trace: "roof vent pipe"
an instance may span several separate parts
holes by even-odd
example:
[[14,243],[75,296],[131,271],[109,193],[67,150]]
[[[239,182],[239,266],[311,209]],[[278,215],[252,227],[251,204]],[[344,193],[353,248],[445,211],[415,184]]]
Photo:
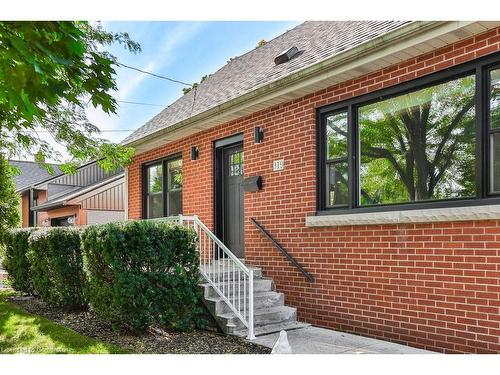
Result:
[[277,65],[290,61],[299,51],[297,47],[294,46],[280,53],[274,60],[275,64]]

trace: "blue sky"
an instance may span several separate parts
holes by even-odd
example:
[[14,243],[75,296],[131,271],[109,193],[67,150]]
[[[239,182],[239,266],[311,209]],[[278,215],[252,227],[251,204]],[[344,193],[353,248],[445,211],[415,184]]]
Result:
[[[213,73],[225,64],[229,58],[242,54],[254,48],[261,39],[268,40],[296,26],[300,22],[215,22],[104,22],[103,27],[107,30],[115,32],[122,31],[128,32],[132,39],[140,43],[143,52],[135,55],[128,52],[118,45],[110,47],[109,51],[117,57],[120,62],[148,71],[190,83],[198,81],[203,75]],[[114,95],[118,100],[139,102],[163,105],[168,105],[181,96],[183,86],[121,67],[116,69],[118,90]],[[91,107],[87,112],[88,119],[103,130],[115,130],[114,132],[105,132],[101,135],[117,143],[131,133],[117,130],[137,129],[156,114],[161,111],[162,107],[136,105],[121,103],[117,115],[109,116],[98,110]]]

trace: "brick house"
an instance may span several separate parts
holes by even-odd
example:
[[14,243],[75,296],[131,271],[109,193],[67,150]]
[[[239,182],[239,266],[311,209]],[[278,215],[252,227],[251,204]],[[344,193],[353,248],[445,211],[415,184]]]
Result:
[[[245,263],[260,268],[297,312],[300,321],[443,352],[500,353],[500,80],[500,22],[373,22],[306,22],[265,44],[231,61],[128,137],[123,143],[136,147],[137,155],[125,172],[128,195],[125,212],[131,220],[180,214],[197,216]],[[312,282],[258,229],[256,222],[314,278]]]

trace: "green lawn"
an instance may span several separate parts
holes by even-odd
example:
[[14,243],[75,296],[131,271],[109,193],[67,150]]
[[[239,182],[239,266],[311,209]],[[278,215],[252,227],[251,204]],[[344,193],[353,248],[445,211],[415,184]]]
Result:
[[125,353],[125,350],[116,347],[81,335],[71,330],[42,317],[30,314],[5,301],[10,292],[0,292],[0,354],[18,353],[56,354],[61,353],[76,354]]

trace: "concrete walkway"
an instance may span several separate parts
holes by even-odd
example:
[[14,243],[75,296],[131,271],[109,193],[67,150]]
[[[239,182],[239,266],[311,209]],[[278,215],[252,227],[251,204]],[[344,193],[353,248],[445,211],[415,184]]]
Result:
[[[7,277],[7,275],[6,271],[1,268],[1,266],[0,267],[0,289],[7,289],[7,286],[4,284]],[[1,265],[1,261],[0,264]]]
[[[288,340],[294,354],[433,354],[433,352],[428,351],[394,343],[331,330],[317,327],[308,327],[287,331]],[[253,342],[267,347],[272,348],[278,338],[279,333],[275,333],[257,337]]]

